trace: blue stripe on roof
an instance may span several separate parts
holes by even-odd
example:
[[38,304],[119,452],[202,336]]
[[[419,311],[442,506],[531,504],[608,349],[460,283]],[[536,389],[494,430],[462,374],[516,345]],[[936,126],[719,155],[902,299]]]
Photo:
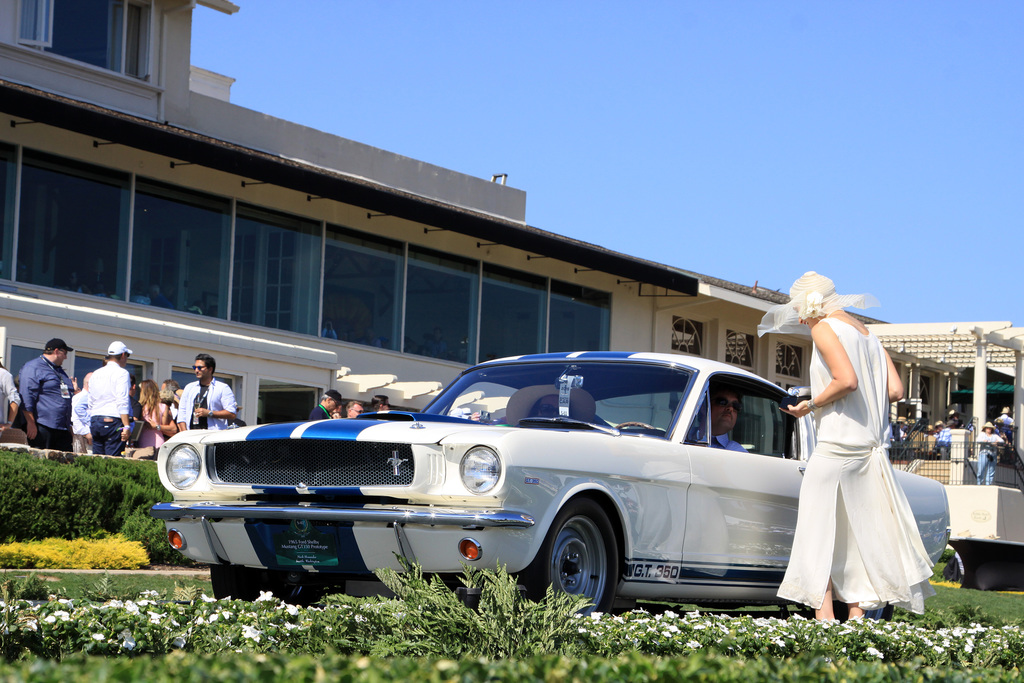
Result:
[[596,351],[585,351],[583,352],[564,352],[540,354],[533,354],[526,356],[515,357],[515,361],[525,361],[566,360],[610,359],[619,360],[627,359],[636,354],[632,352]]

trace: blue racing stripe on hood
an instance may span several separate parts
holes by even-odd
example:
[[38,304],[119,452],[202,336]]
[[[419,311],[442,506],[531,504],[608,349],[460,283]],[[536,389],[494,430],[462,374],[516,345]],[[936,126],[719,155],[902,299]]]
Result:
[[354,440],[364,430],[382,424],[381,421],[370,419],[333,419],[320,421],[309,427],[302,433],[301,438],[306,439],[317,438],[321,439]]
[[258,427],[249,432],[245,439],[247,441],[289,438],[292,432],[302,423],[296,422],[288,423],[274,423]]

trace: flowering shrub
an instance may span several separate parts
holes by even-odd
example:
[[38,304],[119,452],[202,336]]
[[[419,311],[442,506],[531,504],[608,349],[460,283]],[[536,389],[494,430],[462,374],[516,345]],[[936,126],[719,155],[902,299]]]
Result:
[[149,557],[142,545],[138,542],[126,540],[123,536],[116,535],[100,539],[78,539],[70,540],[55,538],[37,541],[29,541],[0,544],[0,567],[54,569],[137,569],[150,563]]
[[[235,652],[260,653],[264,652],[365,654],[374,651],[374,643],[404,631],[408,624],[408,605],[399,601],[367,600],[355,603],[303,608],[281,602],[267,593],[254,602],[203,599],[190,603],[157,603],[148,595],[139,600],[98,603],[60,599],[38,604],[21,601],[0,604],[0,651],[9,661],[32,655],[57,660],[75,653],[102,655],[150,655],[181,651],[202,654]],[[753,660],[816,656],[835,661],[919,662],[935,667],[1020,667],[1024,662],[1024,636],[1018,627],[995,628],[980,626],[928,629],[900,622],[818,622],[797,617],[786,619],[665,613],[657,615],[635,611],[618,616],[600,615],[570,617],[576,625],[578,653],[610,657],[633,653],[670,657],[714,653]]]

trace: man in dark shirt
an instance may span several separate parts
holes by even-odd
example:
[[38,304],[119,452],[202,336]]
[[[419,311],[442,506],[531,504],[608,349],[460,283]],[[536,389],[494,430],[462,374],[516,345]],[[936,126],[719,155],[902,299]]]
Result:
[[343,399],[339,392],[333,389],[329,389],[324,394],[320,402],[312,411],[309,416],[308,420],[320,420],[329,419],[332,417],[331,413],[341,406]]
[[72,350],[62,339],[54,338],[47,342],[42,355],[27,362],[20,371],[20,384],[29,445],[38,448],[61,450],[68,452],[73,451],[71,424],[71,404],[74,393],[73,383],[61,366]]

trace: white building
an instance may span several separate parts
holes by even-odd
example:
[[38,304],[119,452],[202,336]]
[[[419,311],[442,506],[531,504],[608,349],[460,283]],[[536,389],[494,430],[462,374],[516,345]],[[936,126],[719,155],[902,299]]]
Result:
[[[582,349],[674,351],[711,357],[751,369],[785,386],[807,384],[810,339],[755,336],[763,311],[785,296],[624,255],[527,225],[525,192],[506,185],[504,177],[471,177],[230,104],[231,79],[190,65],[191,18],[194,11],[237,12],[239,7],[226,0],[0,0],[0,354],[14,373],[52,337],[62,337],[76,350],[64,367],[79,379],[98,365],[110,340],[123,339],[135,352],[131,360],[137,378],[193,380],[190,366],[197,351],[216,357],[218,375],[233,385],[247,423],[303,418],[326,387],[360,400],[386,393],[396,407],[420,408],[467,364],[505,355]],[[942,362],[904,357],[921,377],[946,378],[951,369]]]

